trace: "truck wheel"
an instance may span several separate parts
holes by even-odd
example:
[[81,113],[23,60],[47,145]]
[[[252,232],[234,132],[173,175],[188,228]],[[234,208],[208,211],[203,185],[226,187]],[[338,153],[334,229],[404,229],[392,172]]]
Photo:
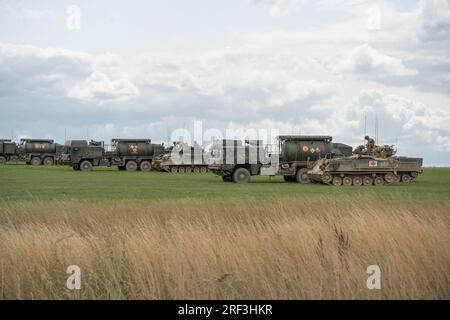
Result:
[[307,168],[303,168],[299,170],[298,170],[296,175],[295,178],[296,182],[303,184],[306,184],[311,182],[307,174],[308,170]]
[[74,171],[79,171],[80,170],[80,166],[78,164],[74,164],[76,165],[72,165],[74,166],[72,167]]
[[0,159],[0,165],[2,165],[6,164],[7,160],[5,157],[1,156]]
[[85,160],[81,162],[80,166],[80,170],[85,172],[93,170],[92,169],[92,164],[89,160]]
[[144,172],[148,172],[152,170],[151,169],[152,167],[150,162],[148,161],[144,161],[142,162],[141,162],[140,166],[140,170]]
[[250,181],[250,175],[249,171],[245,168],[239,168],[235,170],[233,174],[232,179],[233,182],[242,184],[251,182]]
[[136,171],[137,169],[137,163],[134,161],[128,161],[126,165],[126,170],[129,171]]
[[38,157],[33,157],[30,162],[31,165],[36,166],[41,165],[41,159]]
[[53,158],[49,157],[46,157],[45,159],[44,157],[43,164],[47,166],[51,166],[54,165],[54,161]]

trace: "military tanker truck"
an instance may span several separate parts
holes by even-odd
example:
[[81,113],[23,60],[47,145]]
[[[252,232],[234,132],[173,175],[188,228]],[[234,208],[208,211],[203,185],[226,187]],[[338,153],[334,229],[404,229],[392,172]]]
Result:
[[[232,140],[224,140],[221,146],[217,144],[212,148],[213,155],[210,170],[215,174],[222,176],[224,181],[232,181],[238,183],[246,183],[250,181],[250,176],[259,175],[273,176],[278,175],[283,175],[286,182],[309,183],[308,169],[319,159],[326,156],[332,157],[350,155],[352,154],[352,147],[341,143],[332,143],[332,136],[314,136],[286,135],[277,137],[278,145],[274,152],[269,152],[268,146],[263,146],[261,141],[247,141],[244,146],[240,141]],[[253,154],[253,162],[250,161],[249,154]]]
[[11,161],[18,160],[18,156],[19,156],[18,152],[18,148],[15,142],[10,141],[12,140],[6,139],[0,139],[0,165],[5,164],[9,161]]
[[105,153],[104,146],[103,142],[94,141],[90,141],[89,143],[85,140],[71,140],[67,141],[63,147],[63,152],[60,158],[60,162],[63,164],[72,166],[75,171],[90,171],[95,166],[104,165],[104,164],[108,165],[105,159]]
[[106,153],[106,156],[112,165],[116,165],[120,171],[126,170],[129,171],[134,171],[139,170],[147,172],[152,169],[153,161],[156,157],[162,155],[164,152],[164,146],[161,144],[152,144],[150,139],[112,139],[112,151]]
[[57,143],[50,139],[21,139],[20,141],[19,150],[20,156],[27,164],[36,165],[54,165],[59,156],[62,152],[63,146]]
[[164,154],[157,157],[154,161],[154,166],[157,170],[174,173],[208,173],[208,164],[204,158],[204,150],[199,145],[195,143],[191,146],[183,142],[174,142],[172,146],[165,150]]
[[280,151],[280,166],[278,174],[283,175],[286,182],[309,183],[308,171],[317,160],[327,156],[331,158],[345,156],[350,156],[352,153],[352,147],[342,143],[332,143],[332,136],[312,136],[290,135],[278,136],[279,149]]

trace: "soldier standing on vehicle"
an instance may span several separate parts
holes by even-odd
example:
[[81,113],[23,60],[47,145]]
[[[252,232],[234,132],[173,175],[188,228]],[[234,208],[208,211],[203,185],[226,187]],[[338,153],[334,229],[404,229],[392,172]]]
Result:
[[372,154],[375,148],[375,140],[369,137],[370,136],[365,136],[365,140],[367,140],[366,146],[367,152],[368,154]]

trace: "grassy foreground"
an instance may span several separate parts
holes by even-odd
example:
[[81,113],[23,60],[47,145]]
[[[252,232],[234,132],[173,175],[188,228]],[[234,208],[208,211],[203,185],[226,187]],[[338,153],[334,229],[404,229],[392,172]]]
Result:
[[[126,173],[104,168],[90,173],[74,172],[68,167],[35,168],[18,165],[0,166],[0,299],[344,299],[450,299],[450,169],[428,169],[415,183],[365,188],[341,187],[285,183],[279,178],[258,177],[249,185],[226,184],[212,175],[177,175],[161,173]],[[78,265],[81,269],[81,290],[70,291],[65,287],[67,278],[66,270],[69,265]],[[369,290],[366,285],[368,265],[378,265],[381,269],[381,290]]]
[[[248,200],[229,201],[182,200],[174,202],[136,203],[131,202],[101,203],[94,204],[67,201],[28,203],[11,202],[4,204],[0,217],[0,258],[1,282],[0,299],[11,299],[243,299],[450,299],[450,202],[436,200],[432,205],[418,201],[404,202],[392,201],[382,202],[369,196],[359,196],[355,198],[336,199],[325,197],[267,201]],[[65,289],[67,266],[76,264],[81,267],[82,287],[78,292]],[[381,268],[382,290],[368,290],[366,268],[375,264]]]

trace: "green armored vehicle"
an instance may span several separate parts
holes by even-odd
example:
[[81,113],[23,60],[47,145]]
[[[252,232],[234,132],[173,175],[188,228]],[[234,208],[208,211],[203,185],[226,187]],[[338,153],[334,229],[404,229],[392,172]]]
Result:
[[15,142],[10,141],[12,140],[6,139],[0,139],[0,165],[5,164],[9,161],[16,160],[18,160],[18,148]]
[[283,175],[286,182],[309,183],[308,169],[319,159],[326,156],[330,157],[352,155],[352,147],[341,143],[332,143],[332,136],[314,136],[286,135],[278,137],[278,145],[273,152],[269,152],[269,146],[263,146],[261,141],[246,141],[244,146],[241,141],[229,140],[224,140],[222,145],[216,144],[212,149],[212,163],[209,168],[213,173],[222,176],[224,181],[231,181],[239,183],[246,183],[250,181],[250,176],[259,175],[270,176]]
[[89,143],[85,140],[71,140],[66,142],[63,148],[63,152],[60,158],[62,163],[63,164],[72,166],[73,169],[77,171],[90,171],[95,166],[105,164],[104,153],[105,155],[103,142],[90,141]]
[[147,172],[152,169],[153,161],[156,157],[162,155],[164,152],[164,146],[160,144],[152,144],[150,139],[112,139],[112,151],[106,153],[106,156],[111,165],[117,165],[119,170],[135,171],[139,170]]
[[157,170],[174,173],[208,173],[208,163],[204,159],[204,150],[195,142],[193,146],[189,146],[187,143],[181,142],[174,142],[172,146],[166,150],[164,154],[157,157],[154,161],[154,166]]
[[36,165],[54,165],[62,152],[63,146],[55,142],[51,139],[21,139],[20,141],[19,150],[20,156],[27,164]]
[[380,147],[376,146],[372,152],[367,152],[360,146],[355,150],[355,154],[351,156],[331,159],[327,158],[321,159],[315,163],[314,167],[308,171],[308,175],[311,180],[317,182],[321,182],[330,185],[339,186],[343,185],[348,186],[368,186],[372,185],[379,186],[390,183],[397,182],[403,182],[408,183],[414,180],[422,172],[423,158],[400,157],[394,156],[395,152],[392,147],[386,146]]

